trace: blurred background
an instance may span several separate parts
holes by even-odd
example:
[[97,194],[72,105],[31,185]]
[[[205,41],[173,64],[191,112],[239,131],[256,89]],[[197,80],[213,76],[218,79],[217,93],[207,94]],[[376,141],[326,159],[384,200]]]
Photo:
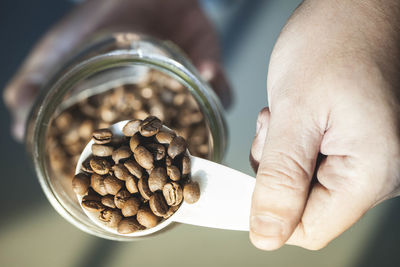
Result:
[[[0,266],[134,266],[332,266],[360,267],[365,266],[400,266],[400,199],[389,200],[370,211],[353,227],[320,251],[308,251],[301,248],[286,246],[274,252],[259,251],[251,245],[248,239],[248,233],[209,229],[185,225],[181,225],[164,234],[144,241],[124,243],[110,241],[91,236],[77,229],[63,219],[50,205],[42,192],[22,145],[15,142],[9,134],[10,119],[4,103],[0,100],[0,117],[2,125],[0,132],[0,161],[2,181],[0,200],[2,210],[0,224]],[[225,68],[235,94],[235,104],[227,115],[230,133],[229,147],[225,163],[253,176],[248,161],[248,153],[255,130],[257,112],[267,103],[265,86],[269,55],[282,26],[300,0],[208,0],[201,3],[220,34]],[[33,45],[48,28],[74,6],[73,1],[61,0],[0,0],[0,89],[5,86]]]

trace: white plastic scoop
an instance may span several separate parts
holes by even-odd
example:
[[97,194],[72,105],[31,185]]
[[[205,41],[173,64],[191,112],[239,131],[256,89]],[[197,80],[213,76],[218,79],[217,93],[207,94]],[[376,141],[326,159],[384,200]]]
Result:
[[[200,186],[200,198],[195,204],[188,204],[184,201],[179,209],[170,217],[160,223],[155,227],[125,235],[123,236],[139,237],[149,235],[161,230],[173,222],[176,222],[200,226],[223,229],[249,231],[249,221],[251,198],[255,183],[255,178],[230,168],[198,157],[190,156],[191,160],[191,170],[192,180],[198,182]],[[93,141],[92,139],[86,146],[81,155],[77,164],[75,174],[79,173],[81,168],[82,162],[91,155],[91,148]],[[117,231],[106,226],[102,222],[97,219],[98,213],[93,213],[83,209],[90,218],[98,225],[108,231],[118,234]],[[110,129],[115,136],[122,135],[122,128],[129,121],[121,121],[111,126]],[[81,197],[79,197],[79,203],[81,203]]]

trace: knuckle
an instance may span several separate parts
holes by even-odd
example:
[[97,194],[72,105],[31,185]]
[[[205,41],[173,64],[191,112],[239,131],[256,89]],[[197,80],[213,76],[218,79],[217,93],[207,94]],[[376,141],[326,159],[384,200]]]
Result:
[[306,223],[302,220],[298,226],[298,228],[296,232],[296,236],[292,243],[289,243],[309,250],[313,250],[314,251],[319,250],[327,246],[332,239],[333,238],[331,238],[327,236],[321,236],[320,232],[322,231],[316,229],[312,224]]
[[12,106],[14,104],[15,100],[15,93],[11,86],[8,86],[4,89],[3,93],[3,97],[4,101],[7,106]]
[[272,190],[276,190],[278,191],[282,190],[298,191],[302,188],[299,182],[294,178],[292,174],[290,174],[290,171],[285,170],[279,170],[275,169],[273,170],[267,169],[269,170],[262,169],[264,170],[259,170],[258,175],[264,177],[261,179],[259,179],[260,183],[259,184],[264,187]]
[[301,191],[305,190],[306,186],[309,182],[310,178],[308,173],[303,165],[297,160],[292,157],[287,155],[281,152],[279,156],[275,158],[279,160],[275,160],[265,168],[260,168],[258,172],[257,177],[261,186],[266,187],[273,190],[282,190],[280,189],[295,191]]

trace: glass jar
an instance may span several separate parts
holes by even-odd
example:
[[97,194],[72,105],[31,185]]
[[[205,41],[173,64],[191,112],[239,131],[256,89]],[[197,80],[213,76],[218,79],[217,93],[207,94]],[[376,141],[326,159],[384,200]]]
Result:
[[31,156],[41,186],[51,204],[64,218],[85,232],[104,238],[116,240],[132,240],[136,238],[113,233],[98,226],[83,211],[72,189],[71,183],[78,158],[83,148],[91,138],[91,132],[97,128],[104,128],[118,121],[137,118],[142,119],[148,115],[160,116],[166,125],[187,139],[189,150],[193,155],[204,157],[217,162],[221,161],[224,155],[227,143],[227,131],[222,107],[219,100],[208,84],[204,82],[181,50],[168,41],[161,41],[147,36],[131,33],[114,33],[94,39],[76,53],[51,76],[41,92],[29,116],[26,137],[27,148]]

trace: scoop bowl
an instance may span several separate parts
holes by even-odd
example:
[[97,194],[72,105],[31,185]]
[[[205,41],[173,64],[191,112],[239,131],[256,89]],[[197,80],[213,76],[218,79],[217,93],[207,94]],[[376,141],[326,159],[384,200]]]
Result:
[[[102,228],[117,235],[133,237],[140,237],[149,236],[164,229],[171,224],[175,222],[222,229],[249,231],[249,218],[251,202],[251,197],[256,180],[252,177],[235,170],[214,162],[193,156],[189,154],[191,161],[191,179],[199,183],[200,189],[200,198],[195,204],[189,204],[183,201],[179,209],[170,217],[162,221],[155,227],[127,234],[121,234],[99,221],[97,217],[98,213],[88,211],[82,207],[87,216],[97,225]],[[76,167],[75,174],[81,173],[81,164],[92,154],[91,147],[94,142],[92,139],[86,146],[81,154]],[[129,121],[122,121],[109,126],[114,136],[123,136],[122,128]],[[82,196],[77,196],[80,204],[82,200]]]

